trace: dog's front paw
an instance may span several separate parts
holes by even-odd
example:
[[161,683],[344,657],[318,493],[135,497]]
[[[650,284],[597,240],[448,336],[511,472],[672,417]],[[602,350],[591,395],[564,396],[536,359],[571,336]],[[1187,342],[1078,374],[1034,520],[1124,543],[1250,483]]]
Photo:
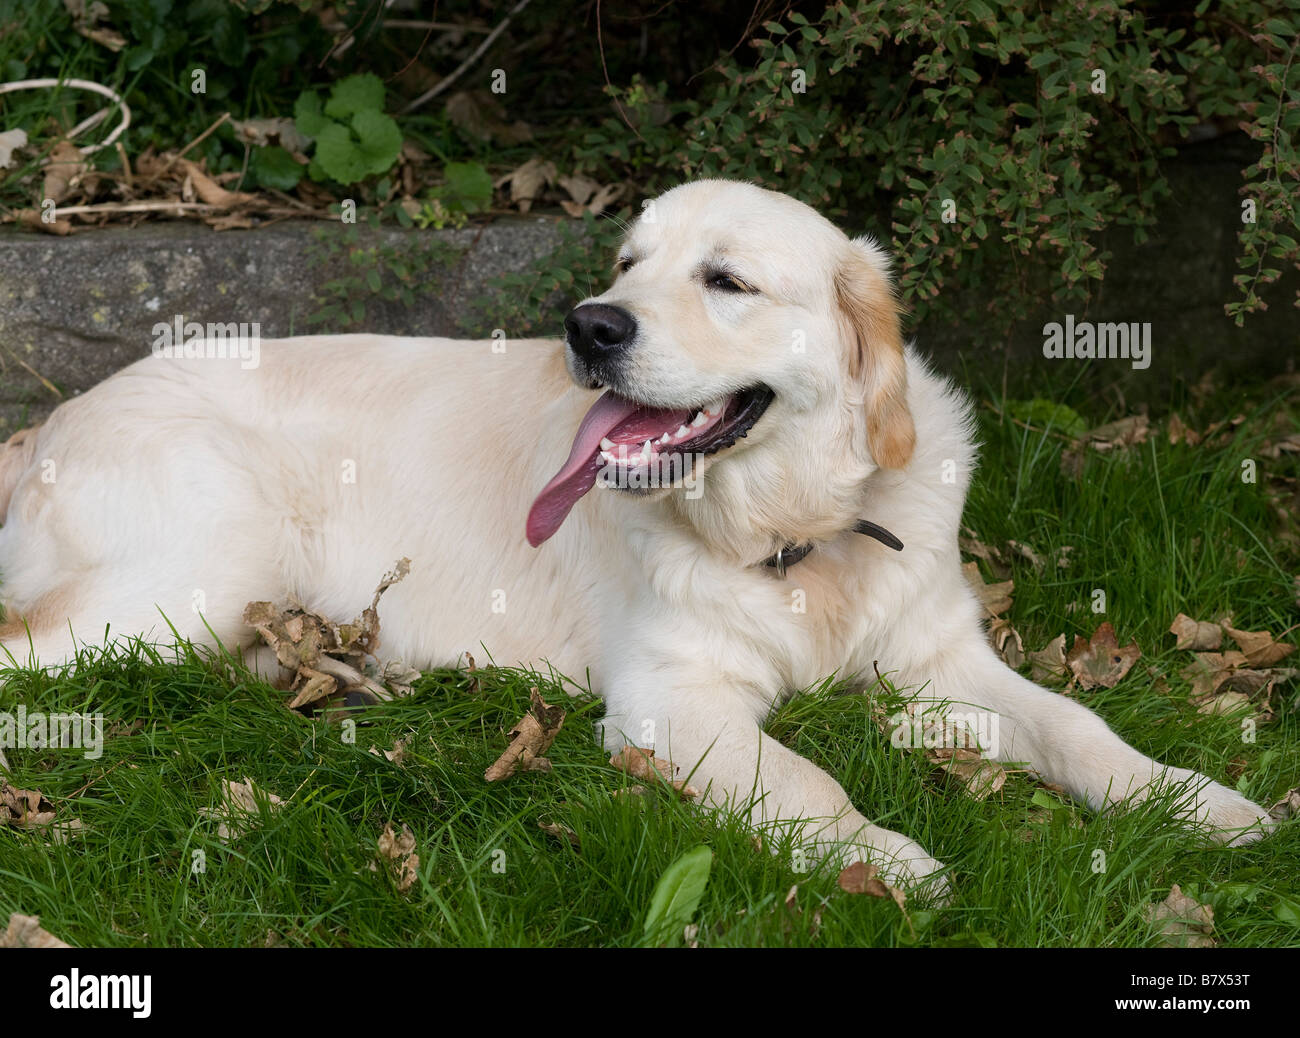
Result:
[[880,878],[889,885],[905,890],[910,898],[940,906],[950,902],[952,891],[945,865],[929,855],[921,845],[897,833],[875,826],[868,825],[849,841],[836,845],[830,856],[842,869],[858,861],[877,866]]
[[[1201,774],[1185,769],[1168,769],[1169,782],[1184,783],[1188,794],[1182,795],[1183,805],[1179,812],[1180,816],[1200,826],[1206,827],[1211,840],[1231,846],[1239,846],[1259,840],[1276,826],[1266,810],[1235,791],[1216,782]],[[1194,804],[1187,801],[1194,790]]]

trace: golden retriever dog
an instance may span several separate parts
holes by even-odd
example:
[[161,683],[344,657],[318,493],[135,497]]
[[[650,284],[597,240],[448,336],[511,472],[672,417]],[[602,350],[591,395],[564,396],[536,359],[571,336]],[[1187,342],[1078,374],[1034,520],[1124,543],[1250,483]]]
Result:
[[60,407],[39,430],[14,439],[0,455],[0,585],[8,618],[0,643],[18,664],[59,665],[107,636],[182,637],[251,651],[255,637],[241,617],[250,600],[294,598],[321,614],[349,619],[367,604],[377,577],[405,555],[413,565],[381,602],[383,655],[423,668],[451,665],[481,644],[498,664],[549,664],[566,676],[586,675],[607,706],[601,734],[607,746],[644,745],[677,764],[718,808],[744,811],[755,827],[783,827],[816,854],[877,863],[890,881],[943,895],[943,866],[910,837],[874,825],[830,775],[763,732],[764,718],[784,696],[836,675],[868,686],[876,664],[931,711],[951,705],[979,717],[985,755],[1022,764],[1096,810],[1174,788],[1185,821],[1233,844],[1257,838],[1270,824],[1263,809],[1203,775],[1162,765],[1127,745],[1094,712],[1009,670],[988,645],[977,600],[961,574],[957,534],[975,457],[967,401],[903,343],[887,255],[868,239],[853,240],[802,202],[744,183],[710,180],[683,185],[648,203],[625,237],[611,288],[567,314],[564,341],[461,341],[356,335],[264,341],[256,362],[221,356],[148,357]]

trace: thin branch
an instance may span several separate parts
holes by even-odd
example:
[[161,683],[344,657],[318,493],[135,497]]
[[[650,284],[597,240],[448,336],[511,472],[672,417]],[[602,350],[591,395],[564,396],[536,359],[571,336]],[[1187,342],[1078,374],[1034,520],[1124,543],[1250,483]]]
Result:
[[469,68],[473,66],[508,26],[514,17],[518,15],[528,4],[531,0],[519,0],[507,15],[458,68],[404,108],[401,114],[409,114],[446,90],[464,74]]

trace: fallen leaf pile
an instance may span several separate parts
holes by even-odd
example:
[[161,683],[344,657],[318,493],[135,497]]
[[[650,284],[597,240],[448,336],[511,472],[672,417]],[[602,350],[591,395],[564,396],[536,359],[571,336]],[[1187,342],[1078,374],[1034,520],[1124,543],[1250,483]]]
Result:
[[945,781],[954,781],[966,793],[978,801],[1003,788],[1008,774],[999,763],[982,755],[975,735],[964,722],[959,722],[925,704],[909,701],[900,711],[890,712],[879,701],[873,701],[872,716],[878,728],[894,742],[893,736],[900,727],[908,727],[908,738],[901,740],[904,751],[921,753]]
[[200,816],[218,821],[217,836],[221,842],[227,844],[250,831],[260,818],[260,805],[265,804],[269,810],[278,810],[285,803],[280,797],[256,787],[251,779],[245,777],[243,782],[222,779],[221,802],[215,807],[200,808]]
[[378,839],[378,848],[381,860],[393,871],[399,892],[405,893],[412,887],[418,878],[419,855],[415,853],[415,838],[409,827],[403,824],[401,834],[395,834],[390,822]]
[[17,828],[44,830],[54,843],[65,843],[79,833],[84,827],[79,819],[56,820],[57,808],[37,790],[19,789],[0,779],[0,822]]
[[484,777],[487,782],[499,781],[522,771],[550,772],[552,763],[543,756],[553,742],[563,724],[565,713],[562,707],[547,705],[535,686],[530,689],[530,708],[508,734],[511,741],[505,752],[485,772]]
[[919,722],[922,745],[910,747],[913,751],[920,752],[947,781],[954,781],[974,800],[983,800],[1003,788],[1008,774],[998,762],[982,755],[975,735],[965,724],[927,710],[923,704],[910,703],[903,709],[914,732]]
[[[1276,665],[1294,651],[1295,645],[1275,640],[1270,632],[1237,630],[1226,621],[1216,622],[1199,621],[1180,613],[1169,629],[1177,638],[1176,649],[1193,651],[1194,657],[1181,673],[1191,684],[1190,702],[1201,712],[1221,714],[1252,711],[1260,722],[1272,722],[1278,716],[1272,700],[1275,687],[1279,682],[1295,678],[1300,671]],[[1221,650],[1225,634],[1238,648]]]
[[[653,785],[659,783],[668,784],[682,798],[696,798],[700,791],[683,780],[678,780],[673,777],[680,767],[656,757],[652,749],[626,746],[609,759],[610,765],[630,776]],[[645,786],[633,786],[627,791],[636,793],[644,792]]]
[[1212,907],[1201,904],[1182,892],[1178,884],[1174,884],[1165,902],[1146,905],[1144,916],[1158,936],[1160,944],[1171,947],[1214,947],[1214,915]]
[[11,913],[6,931],[0,935],[0,949],[25,948],[70,948],[71,946],[51,934],[40,926],[39,917],[22,915],[18,913]]
[[372,676],[366,674],[366,663],[378,647],[380,627],[377,606],[385,590],[409,574],[410,561],[404,557],[376,588],[371,605],[350,623],[339,624],[294,602],[283,610],[266,601],[248,603],[243,621],[256,629],[265,643],[275,651],[279,664],[290,676],[287,687],[295,693],[288,708],[310,713],[317,709],[339,708],[350,693],[361,693],[364,699],[385,700],[409,693],[418,672],[400,663],[387,663]]

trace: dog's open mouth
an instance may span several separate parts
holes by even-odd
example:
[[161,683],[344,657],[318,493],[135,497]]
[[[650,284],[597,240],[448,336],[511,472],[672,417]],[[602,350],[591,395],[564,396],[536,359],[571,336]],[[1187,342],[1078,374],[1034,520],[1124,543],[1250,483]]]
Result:
[[713,454],[727,448],[746,435],[770,404],[774,394],[766,386],[756,386],[697,408],[663,409],[644,405],[607,391],[599,398],[581,422],[567,462],[535,499],[528,517],[526,531],[528,542],[536,547],[555,534],[576,502],[595,485],[603,470],[614,474],[618,486],[647,485],[636,477],[651,471],[668,475],[665,483],[681,477],[690,456]]

